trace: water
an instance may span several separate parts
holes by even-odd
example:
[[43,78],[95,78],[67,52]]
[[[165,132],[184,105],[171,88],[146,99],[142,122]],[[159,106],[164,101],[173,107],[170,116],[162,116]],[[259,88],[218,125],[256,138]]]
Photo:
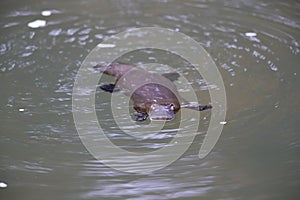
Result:
[[[300,172],[299,151],[299,79],[299,45],[300,27],[299,16],[300,4],[296,1],[201,1],[81,1],[51,1],[34,4],[30,1],[13,1],[1,1],[0,78],[1,82],[0,113],[1,136],[0,143],[0,182],[4,183],[0,189],[0,199],[177,199],[299,199]],[[75,76],[83,60],[93,48],[107,37],[135,27],[151,27],[153,26],[177,30],[191,37],[204,46],[216,63],[222,75],[226,89],[228,106],[226,124],[218,142],[209,156],[202,160],[198,158],[199,143],[204,139],[201,134],[182,157],[168,167],[149,174],[132,175],[109,168],[93,158],[82,144],[74,126],[71,97]],[[141,143],[136,144],[120,132],[111,132],[107,134],[121,146],[137,150],[158,149],[170,139],[161,135]],[[110,113],[105,111],[109,95],[102,95],[102,104],[97,105],[98,111],[105,110],[100,114],[111,123]],[[200,81],[188,72],[187,76],[192,83]],[[201,121],[201,127],[207,127],[208,118]],[[205,102],[207,93],[204,86],[199,92],[204,95]],[[175,66],[179,61],[175,59],[169,63]],[[202,115],[209,117],[209,112]]]

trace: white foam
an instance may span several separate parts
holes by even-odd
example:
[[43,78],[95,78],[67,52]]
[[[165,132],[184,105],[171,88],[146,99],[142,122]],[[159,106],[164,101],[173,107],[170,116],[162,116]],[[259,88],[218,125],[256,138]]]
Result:
[[34,21],[28,23],[28,27],[33,28],[38,28],[46,26],[46,22],[47,21],[38,19]]
[[253,37],[257,36],[257,33],[253,32],[247,32],[244,34],[248,37]]
[[41,12],[41,15],[44,16],[51,16],[52,15],[52,11],[50,10],[45,10]]
[[116,46],[115,44],[105,44],[101,43],[97,45],[97,47],[104,48],[112,48]]
[[2,182],[0,182],[0,188],[6,188],[8,185],[6,183]]

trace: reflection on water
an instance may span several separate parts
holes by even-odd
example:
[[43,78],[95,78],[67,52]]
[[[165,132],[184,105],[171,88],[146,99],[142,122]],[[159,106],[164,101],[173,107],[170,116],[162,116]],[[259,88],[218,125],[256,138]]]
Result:
[[[0,123],[1,127],[0,142],[0,198],[5,199],[31,199],[35,198],[52,199],[179,199],[188,198],[196,199],[299,199],[299,137],[298,112],[300,95],[299,86],[299,15],[300,4],[296,1],[195,1],[122,1],[54,1],[37,4],[27,1],[6,1],[1,2],[0,70],[1,92]],[[151,174],[134,175],[116,171],[95,160],[82,145],[75,128],[71,110],[72,105],[71,98],[74,80],[78,69],[83,60],[96,45],[108,37],[131,28],[152,26],[167,28],[179,31],[191,37],[205,47],[216,63],[223,77],[228,99],[227,123],[218,143],[209,156],[200,161],[197,155],[209,121],[209,113],[202,113],[199,132],[188,151],[178,160],[168,167]],[[121,147],[137,151],[158,149],[168,143],[176,126],[171,126],[162,133],[140,139],[137,143],[119,131],[107,107],[110,101],[110,95],[98,92],[99,103],[96,107],[99,119],[107,125],[108,136]],[[209,102],[206,86],[202,79],[186,68],[186,63],[179,59],[166,59],[167,64],[181,71],[194,87],[201,88],[196,92],[204,102]],[[128,57],[123,59],[139,64],[145,58],[152,62],[158,61],[156,56]],[[126,127],[132,135],[137,129],[133,127]],[[180,91],[186,93],[184,86]],[[111,82],[112,78],[103,81]]]

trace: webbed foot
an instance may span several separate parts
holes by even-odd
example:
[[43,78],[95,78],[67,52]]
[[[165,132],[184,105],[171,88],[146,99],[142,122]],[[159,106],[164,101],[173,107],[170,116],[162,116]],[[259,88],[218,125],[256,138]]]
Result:
[[115,84],[107,84],[105,85],[101,85],[100,87],[103,91],[110,92],[110,93],[119,91],[119,89],[115,87]]
[[144,121],[148,118],[148,114],[146,113],[141,112],[137,112],[136,114],[135,112],[136,120],[137,121]]

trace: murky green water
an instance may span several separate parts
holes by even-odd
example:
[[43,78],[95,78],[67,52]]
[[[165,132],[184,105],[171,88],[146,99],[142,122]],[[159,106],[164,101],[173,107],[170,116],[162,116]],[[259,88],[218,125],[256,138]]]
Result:
[[[300,2],[294,1],[167,1],[85,1],[81,0],[67,1],[45,1],[41,2],[8,0],[0,2],[0,27],[1,31],[0,42],[1,61],[0,66],[1,95],[0,100],[0,151],[0,199],[175,199],[299,199],[300,169],[299,111],[300,107],[299,77],[300,49],[299,45],[300,31]],[[202,133],[181,158],[169,166],[159,171],[143,175],[133,175],[117,171],[104,165],[92,157],[82,144],[79,138],[73,121],[71,95],[76,74],[83,60],[95,46],[109,36],[136,27],[151,27],[153,26],[177,30],[191,37],[204,46],[216,63],[222,75],[226,89],[228,102],[226,124],[218,142],[209,156],[202,160],[198,158],[199,144],[203,135]],[[139,150],[156,149],[162,147],[169,139],[159,137],[139,144]],[[110,113],[105,111],[110,96],[99,92],[102,104],[97,105],[99,119],[104,118],[110,123]],[[135,148],[135,144],[119,132],[110,132],[110,137],[120,145],[129,148]],[[187,73],[188,78],[197,83],[196,77]],[[200,89],[199,94],[207,94],[206,89]],[[201,124],[205,127],[208,121],[207,117]],[[173,60],[170,65],[179,64]],[[33,29],[38,24],[43,27]],[[205,112],[204,117],[210,114]]]

